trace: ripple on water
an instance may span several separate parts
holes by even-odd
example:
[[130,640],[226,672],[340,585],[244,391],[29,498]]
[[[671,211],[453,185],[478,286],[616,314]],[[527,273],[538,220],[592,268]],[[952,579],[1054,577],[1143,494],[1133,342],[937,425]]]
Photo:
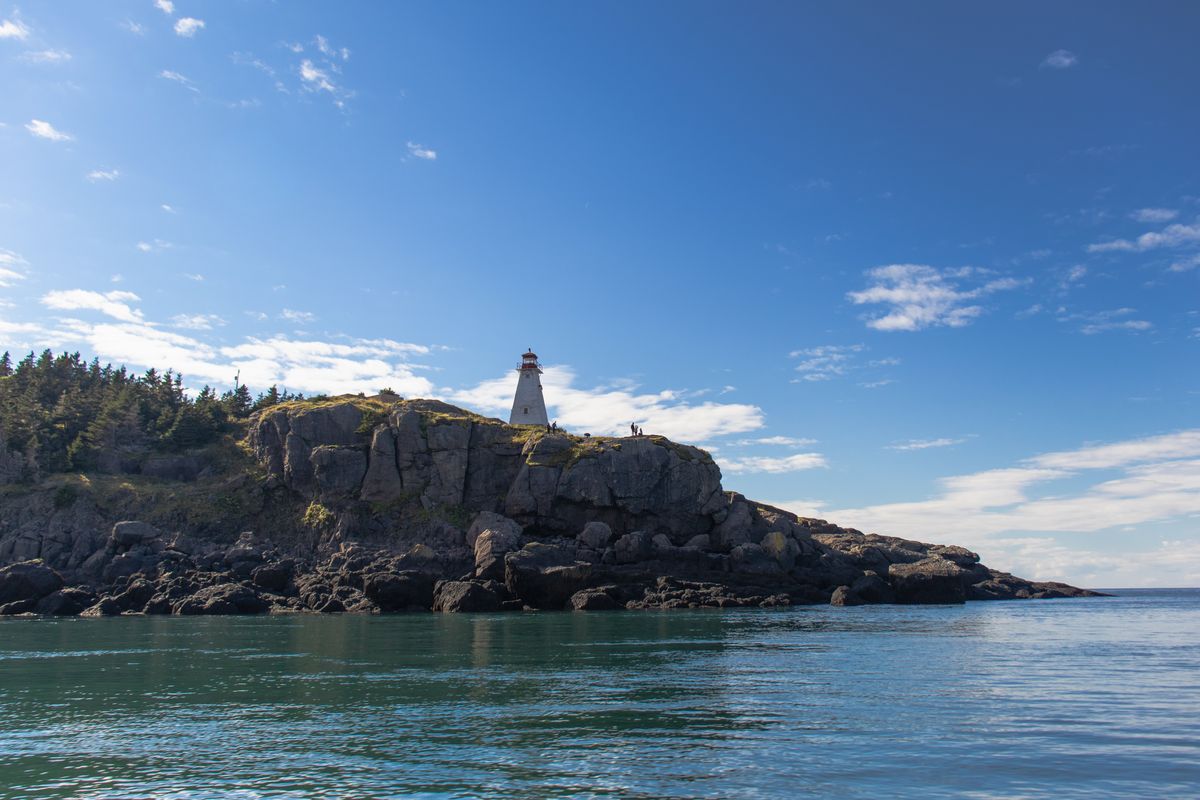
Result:
[[0,798],[83,798],[686,797],[1123,797],[1184,796],[1200,783],[1200,672],[1200,593],[1135,594],[1110,600],[977,604],[960,607],[803,608],[779,611],[439,616],[0,621]]

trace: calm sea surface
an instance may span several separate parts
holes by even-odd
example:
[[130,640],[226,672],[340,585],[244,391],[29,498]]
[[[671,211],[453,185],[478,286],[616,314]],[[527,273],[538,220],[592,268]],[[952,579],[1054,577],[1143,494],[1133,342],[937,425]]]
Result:
[[797,608],[788,610],[238,618],[21,619],[0,621],[0,798],[781,797],[1056,797],[1200,797],[1200,590],[1124,591],[1119,598],[971,604],[962,607]]

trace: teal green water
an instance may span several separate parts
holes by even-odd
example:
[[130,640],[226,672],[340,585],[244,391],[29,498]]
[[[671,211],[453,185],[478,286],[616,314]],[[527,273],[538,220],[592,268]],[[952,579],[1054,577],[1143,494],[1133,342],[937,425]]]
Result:
[[1110,599],[968,604],[964,607],[795,608],[789,610],[234,618],[21,619],[0,621],[0,798],[787,797],[1200,797],[1200,591],[1132,592]]

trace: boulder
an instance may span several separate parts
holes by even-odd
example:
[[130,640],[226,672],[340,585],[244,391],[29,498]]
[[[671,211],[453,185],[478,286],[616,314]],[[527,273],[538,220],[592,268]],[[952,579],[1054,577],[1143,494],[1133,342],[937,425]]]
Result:
[[522,526],[513,520],[500,514],[489,511],[481,511],[474,519],[467,531],[465,540],[467,548],[474,548],[476,540],[483,531],[488,530],[511,534],[519,539],[523,530]]
[[406,570],[393,573],[378,573],[367,575],[363,582],[363,594],[382,611],[391,612],[418,609],[429,610],[433,602],[434,579],[426,572],[415,570]]
[[843,585],[837,587],[832,594],[830,601],[830,605],[837,606],[853,606],[863,604],[863,600],[856,594],[852,590],[850,586]]
[[475,578],[503,581],[505,573],[504,557],[507,553],[520,549],[521,544],[519,532],[514,532],[513,527],[502,526],[495,529],[486,528],[475,539],[474,548]]
[[146,541],[158,538],[161,534],[158,529],[144,522],[131,520],[118,522],[113,526],[110,536],[110,543],[117,548],[128,548]]
[[96,598],[94,594],[81,588],[68,587],[52,593],[42,598],[38,603],[36,609],[37,613],[52,616],[74,616],[96,603]]
[[64,581],[59,573],[47,566],[39,560],[21,562],[0,568],[0,605],[24,601],[36,601],[62,588]]
[[130,582],[124,591],[112,598],[114,602],[121,611],[141,611],[145,605],[156,592],[155,585],[144,579],[137,579]]
[[616,563],[621,564],[630,564],[648,560],[653,556],[652,540],[645,532],[635,531],[618,538],[613,546]]
[[890,565],[888,569],[888,581],[894,589],[896,602],[904,604],[941,604],[962,603],[967,599],[963,578],[965,571],[955,563],[935,556],[916,562]]
[[730,554],[731,569],[735,572],[744,574],[769,576],[780,575],[783,571],[779,562],[766,550],[760,544],[746,543],[734,547]]
[[586,587],[591,577],[593,567],[590,563],[574,561],[573,553],[565,548],[532,541],[520,550],[508,554],[505,558],[505,583],[510,593],[532,607],[546,609],[563,609],[572,595]]
[[498,610],[503,598],[497,589],[501,586],[491,581],[484,582],[474,581],[440,581],[434,589],[432,611],[450,613],[473,612],[485,612]]
[[256,567],[251,574],[251,580],[257,586],[275,592],[281,592],[286,590],[291,581],[293,570],[292,561],[269,563]]
[[111,597],[104,597],[94,604],[80,613],[80,617],[96,618],[120,615],[121,610]]
[[589,521],[577,537],[577,542],[585,547],[602,552],[612,540],[613,533],[610,527],[602,521]]
[[223,583],[201,589],[174,605],[174,613],[180,615],[224,615],[265,613],[269,608],[269,604],[249,588],[237,583]]
[[624,607],[613,596],[603,589],[596,588],[579,591],[572,595],[569,602],[571,609],[578,611],[614,610]]

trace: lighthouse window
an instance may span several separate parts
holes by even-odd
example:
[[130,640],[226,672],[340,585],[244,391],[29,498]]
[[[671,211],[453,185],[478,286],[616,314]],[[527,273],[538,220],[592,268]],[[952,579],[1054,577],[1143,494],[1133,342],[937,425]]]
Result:
[[523,408],[523,414],[528,414],[528,408],[527,407]]

